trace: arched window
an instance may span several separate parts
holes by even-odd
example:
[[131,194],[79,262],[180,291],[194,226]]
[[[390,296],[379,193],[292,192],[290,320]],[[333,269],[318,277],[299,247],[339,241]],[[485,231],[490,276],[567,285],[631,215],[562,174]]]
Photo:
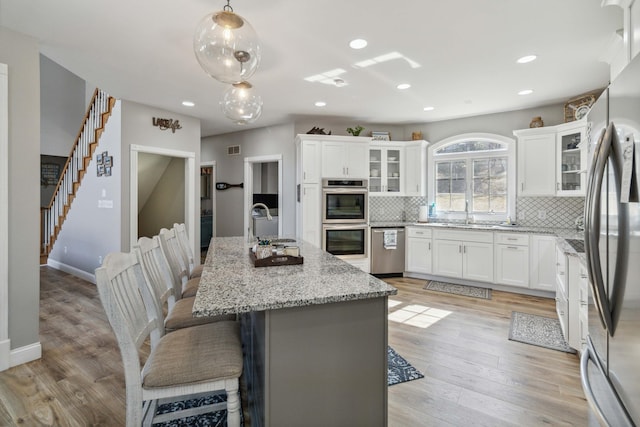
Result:
[[482,220],[503,220],[512,215],[515,209],[515,140],[498,135],[473,133],[455,136],[439,142],[429,148],[429,168],[431,175],[429,196],[430,202],[435,202],[437,215],[455,219],[465,216],[473,215]]

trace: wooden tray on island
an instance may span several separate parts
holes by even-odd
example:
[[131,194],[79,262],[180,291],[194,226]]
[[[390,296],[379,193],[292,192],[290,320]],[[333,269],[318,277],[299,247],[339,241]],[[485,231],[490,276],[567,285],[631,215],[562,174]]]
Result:
[[304,257],[300,256],[284,255],[275,255],[261,259],[257,259],[256,255],[250,249],[249,256],[254,266],[257,267],[281,266],[286,265],[298,265],[303,264]]

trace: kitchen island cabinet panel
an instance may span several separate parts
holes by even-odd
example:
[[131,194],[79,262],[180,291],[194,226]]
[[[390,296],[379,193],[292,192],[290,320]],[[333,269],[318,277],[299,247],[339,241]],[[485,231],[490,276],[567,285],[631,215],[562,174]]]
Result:
[[243,325],[243,330],[251,331],[251,342],[258,344],[253,353],[255,360],[246,362],[257,367],[250,380],[252,395],[262,400],[264,412],[258,410],[252,414],[253,425],[276,426],[324,426],[328,425],[377,426],[386,425],[387,411],[386,387],[382,391],[379,383],[387,381],[387,347],[386,298],[275,310],[242,315],[242,323],[251,323],[251,328]]
[[193,309],[194,317],[234,313],[240,315],[243,339],[249,410],[252,426],[311,426],[340,425],[387,426],[387,297],[398,292],[395,288],[307,242],[295,241],[304,259],[303,264],[255,268],[249,257],[249,245],[242,236],[211,239]]

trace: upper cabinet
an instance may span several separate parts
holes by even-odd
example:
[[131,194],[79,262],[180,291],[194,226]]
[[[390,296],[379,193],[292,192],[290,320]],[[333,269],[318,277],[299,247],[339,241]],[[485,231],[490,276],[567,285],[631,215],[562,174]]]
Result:
[[377,143],[371,143],[369,150],[369,189],[370,193],[378,195],[387,194],[398,195],[403,192],[404,188],[403,181],[404,177],[403,162],[404,153],[401,146],[388,143],[381,144]]
[[572,122],[565,125],[558,126],[556,142],[557,146],[556,193],[557,196],[584,196],[586,188],[587,162],[587,148],[588,142],[586,136],[586,125],[583,123],[576,124]]
[[413,196],[426,197],[427,163],[426,147],[427,145],[426,141],[421,140],[419,141],[413,141],[406,143],[404,161],[405,167],[404,192],[406,196]]
[[556,178],[555,180],[556,170],[555,160],[556,148],[556,134],[554,130],[546,128],[537,128],[518,131],[514,131],[514,135],[518,138],[517,145],[517,163],[518,167],[517,176],[517,191],[520,196],[555,196]]
[[360,178],[365,179],[368,177],[367,158],[368,160],[369,146],[368,141],[359,142],[343,141],[338,141],[334,140],[330,141],[326,140],[322,142],[322,176],[326,178]]
[[372,142],[369,149],[369,190],[372,195],[426,196],[426,141],[412,141],[410,142]]
[[585,196],[587,149],[586,135],[588,124],[584,119],[555,126],[517,130],[512,133],[518,138],[517,147],[518,171],[518,185],[517,190],[519,196]]
[[299,148],[299,163],[301,167],[301,178],[303,183],[319,183],[321,178],[320,164],[321,154],[321,142],[317,141],[301,140]]

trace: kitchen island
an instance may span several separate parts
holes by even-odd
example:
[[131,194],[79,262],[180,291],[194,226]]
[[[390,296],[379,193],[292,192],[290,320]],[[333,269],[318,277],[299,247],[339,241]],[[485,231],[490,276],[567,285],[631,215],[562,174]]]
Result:
[[248,412],[246,426],[312,426],[316,425],[387,426],[387,297],[397,292],[395,288],[312,245],[299,241],[295,243],[304,259],[304,264],[255,268],[249,257],[249,246],[242,237],[212,238],[193,309],[194,317],[233,313],[240,314],[245,361],[244,375],[248,391]]

